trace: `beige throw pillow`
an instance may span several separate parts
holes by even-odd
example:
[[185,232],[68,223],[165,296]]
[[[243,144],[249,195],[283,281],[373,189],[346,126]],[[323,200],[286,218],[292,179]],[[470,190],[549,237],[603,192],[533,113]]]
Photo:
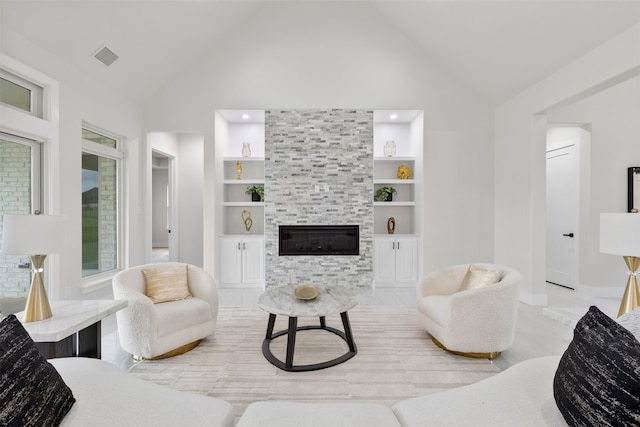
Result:
[[503,272],[499,270],[488,270],[471,264],[461,283],[460,291],[462,291],[490,286],[500,281],[503,276]]
[[179,265],[181,266],[163,267],[147,269],[143,269],[142,272],[145,278],[146,288],[146,295],[155,303],[159,303],[184,299],[191,297],[188,285],[187,274],[187,265]]

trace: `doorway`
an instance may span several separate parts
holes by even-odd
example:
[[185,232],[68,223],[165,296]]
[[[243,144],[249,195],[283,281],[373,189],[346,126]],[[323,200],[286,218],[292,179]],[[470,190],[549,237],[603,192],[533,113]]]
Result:
[[173,226],[173,197],[175,190],[173,167],[174,158],[156,150],[152,150],[152,201],[151,205],[152,221],[152,246],[151,250],[152,256],[151,263],[156,263],[172,261],[177,261],[178,258],[175,244],[177,231]]
[[578,125],[549,125],[547,132],[546,169],[546,214],[547,218],[546,237],[546,282],[574,290],[579,284],[581,246],[586,243],[583,238],[587,233],[584,225],[586,221],[581,209],[588,194],[588,179],[586,179],[589,167],[590,133],[585,127]]

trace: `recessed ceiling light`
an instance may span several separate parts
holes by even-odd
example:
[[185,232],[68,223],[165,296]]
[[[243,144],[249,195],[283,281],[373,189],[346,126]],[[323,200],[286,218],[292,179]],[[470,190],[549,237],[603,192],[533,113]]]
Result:
[[245,120],[249,119],[249,115],[247,114],[242,114],[242,119],[246,119]]
[[397,117],[397,114],[391,114],[390,117],[390,119],[394,120],[397,119],[398,115]]

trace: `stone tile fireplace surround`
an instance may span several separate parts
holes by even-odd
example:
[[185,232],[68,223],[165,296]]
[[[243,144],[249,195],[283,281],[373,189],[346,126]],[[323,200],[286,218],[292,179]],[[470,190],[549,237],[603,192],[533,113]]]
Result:
[[[354,288],[370,288],[373,280],[373,236],[374,232],[373,199],[373,110],[313,109],[309,110],[269,110],[265,112],[265,244],[266,288],[286,284],[342,284]],[[360,253],[356,256],[278,256],[278,225],[355,225],[360,225]]]

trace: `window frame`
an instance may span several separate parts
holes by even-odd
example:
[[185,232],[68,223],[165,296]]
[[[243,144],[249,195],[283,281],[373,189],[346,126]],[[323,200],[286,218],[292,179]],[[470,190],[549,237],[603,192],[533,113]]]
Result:
[[[61,215],[61,195],[59,158],[60,144],[59,126],[60,108],[60,85],[58,81],[41,72],[36,70],[5,54],[0,51],[0,70],[5,73],[19,77],[41,89],[41,100],[37,102],[41,109],[41,114],[36,116],[26,111],[0,102],[0,131],[9,134],[41,142],[40,210],[45,214]],[[63,280],[67,283],[71,275],[62,271],[62,258],[60,254],[51,254],[47,259],[47,267],[44,273],[44,280],[47,293],[51,300],[61,300],[68,289],[62,285]]]
[[42,211],[42,172],[43,142],[22,137],[4,132],[5,131],[0,130],[0,139],[13,143],[14,143],[31,147],[31,204],[31,213],[38,211]]
[[113,160],[116,162],[116,259],[116,268],[81,277],[81,292],[88,293],[103,287],[110,283],[108,280],[116,273],[122,269],[124,257],[123,255],[124,243],[123,227],[124,173],[125,167],[124,163],[125,156],[122,147],[124,139],[123,137],[83,121],[80,132],[84,129],[115,140],[116,142],[116,149],[82,138],[82,147],[81,154],[89,154]]
[[20,112],[34,116],[38,118],[43,118],[44,104],[44,88],[33,82],[16,75],[3,68],[0,68],[0,77],[17,85],[29,90],[30,92],[30,110],[28,111],[0,101],[2,105]]

